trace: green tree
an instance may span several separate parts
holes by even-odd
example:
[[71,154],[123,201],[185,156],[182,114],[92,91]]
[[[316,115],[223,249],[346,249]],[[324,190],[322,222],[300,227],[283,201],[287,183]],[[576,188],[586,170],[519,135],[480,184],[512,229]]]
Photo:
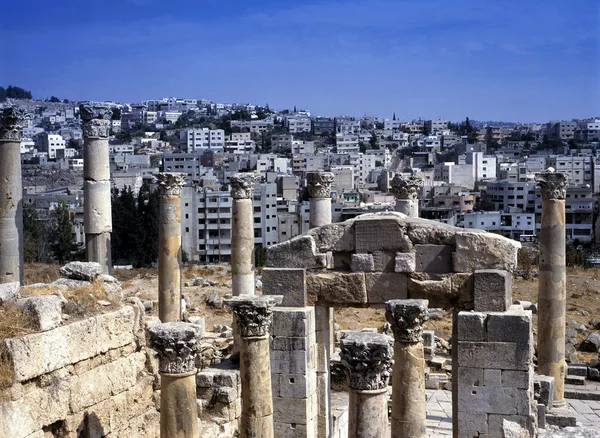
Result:
[[72,225],[70,219],[70,210],[66,202],[61,200],[54,212],[54,223],[52,229],[53,242],[51,246],[54,257],[62,264],[66,261],[72,259],[72,253],[76,250],[76,246],[73,242],[72,233]]
[[0,86],[0,102],[2,102],[6,101],[7,97],[6,89],[4,87]]
[[32,99],[32,95],[31,92],[20,87],[9,85],[6,90],[6,96],[7,98],[16,99]]
[[157,191],[151,192],[149,184],[144,182],[138,195],[137,206],[138,217],[140,218],[140,231],[143,236],[138,246],[136,261],[136,266],[147,266],[158,260],[158,234],[159,212],[159,199]]
[[131,187],[128,187],[120,191],[115,188],[112,193],[112,215],[113,229],[111,237],[111,245],[112,255],[114,260],[121,260],[126,263],[136,263],[139,242],[143,233],[140,226],[140,222],[135,200]]
[[263,266],[266,264],[267,254],[267,249],[262,246],[262,244],[256,244],[255,247],[254,255],[255,263],[256,266]]
[[371,133],[370,141],[369,139],[370,148],[373,149],[379,149],[378,140],[376,133],[373,130]]
[[58,97],[54,96],[51,96],[49,100],[50,102],[55,103],[60,103],[61,101]]
[[28,204],[23,207],[23,227],[24,257],[26,262],[33,262],[46,261],[48,257],[48,238],[49,238],[46,226],[39,218],[36,210],[33,205]]
[[111,119],[114,120],[120,120],[121,118],[121,109],[117,107],[112,107],[111,110],[112,114],[111,115]]

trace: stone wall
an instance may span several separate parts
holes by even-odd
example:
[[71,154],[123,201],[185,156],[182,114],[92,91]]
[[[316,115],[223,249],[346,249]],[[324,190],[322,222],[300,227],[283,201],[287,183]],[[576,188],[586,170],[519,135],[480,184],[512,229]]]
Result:
[[15,384],[0,393],[0,436],[13,438],[28,437],[60,437],[147,436],[159,436],[159,414],[155,408],[156,400],[153,388],[155,377],[146,366],[152,362],[147,355],[145,345],[145,326],[141,302],[113,312],[99,315],[54,328],[50,330],[21,337],[4,340],[5,347],[13,367]]

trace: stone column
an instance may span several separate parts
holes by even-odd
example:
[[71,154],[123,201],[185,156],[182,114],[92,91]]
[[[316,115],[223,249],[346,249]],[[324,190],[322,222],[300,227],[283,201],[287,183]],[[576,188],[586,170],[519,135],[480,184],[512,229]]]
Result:
[[386,303],[386,319],[391,325],[395,340],[394,347],[394,365],[392,381],[392,407],[391,434],[392,438],[418,438],[426,436],[426,403],[424,370],[425,366],[422,336],[423,324],[427,317],[428,300],[407,299],[409,300],[391,300]]
[[195,438],[199,437],[195,377],[197,371],[195,367],[195,357],[199,351],[201,332],[199,326],[178,322],[160,323],[149,329],[150,347],[157,351],[159,359],[159,372],[161,377],[160,424],[160,438]]
[[0,283],[23,282],[23,263],[24,259],[23,244],[23,215],[22,192],[20,142],[22,130],[30,115],[23,110],[7,107],[0,115]]
[[231,259],[232,281],[232,295],[255,295],[254,261],[254,224],[253,201],[253,191],[255,180],[255,175],[251,173],[239,173],[230,177],[232,204]]
[[279,295],[258,296],[252,295],[241,295],[225,299],[224,304],[231,307],[234,317],[235,326],[240,338],[240,375],[242,386],[242,414],[240,428],[240,438],[274,438],[273,411],[269,341],[269,330],[271,323],[273,307],[282,302],[283,296]]
[[348,334],[340,340],[341,348],[341,361],[350,370],[349,383],[349,415],[348,438],[389,438],[388,421],[388,404],[387,400],[388,384],[392,366],[392,338],[384,334],[356,332]]
[[[329,307],[315,306],[317,353],[317,392],[319,411],[317,418],[317,438],[325,438],[330,436],[331,426],[330,403],[330,359],[334,345],[333,338],[334,333],[333,329],[334,319],[333,309]],[[307,172],[306,177],[310,201],[309,222],[309,228],[315,228],[332,223],[331,187],[335,176],[330,172]]]
[[418,198],[420,189],[423,185],[423,179],[414,176],[404,177],[397,173],[391,181],[391,191],[394,195],[396,199],[396,211],[405,214],[410,217],[419,217],[419,202]]
[[82,121],[84,142],[83,156],[84,160],[84,220],[86,251],[86,259],[90,262],[97,262],[101,265],[103,273],[110,273],[112,264],[111,255],[111,235],[112,227],[111,204],[111,190],[108,139],[110,131],[110,124],[111,112],[108,107],[83,104],[80,107],[80,116]]
[[566,175],[562,173],[555,173],[554,169],[550,168],[543,173],[537,175],[536,179],[540,187],[542,202],[541,230],[539,237],[539,247],[540,251],[539,262],[538,325],[538,373],[554,377],[555,382],[554,393],[554,406],[559,408],[567,405],[564,396],[564,382],[566,369],[565,358],[566,279],[566,238],[565,215],[565,199],[568,183]]
[[174,322],[181,321],[181,223],[180,202],[181,188],[185,183],[185,174],[179,173],[156,173],[160,201],[159,214],[159,257],[158,261],[159,305],[159,317],[162,322]]
[[310,203],[309,222],[310,229],[329,224],[332,222],[331,187],[334,180],[334,175],[330,172],[308,172],[306,175],[307,185]]

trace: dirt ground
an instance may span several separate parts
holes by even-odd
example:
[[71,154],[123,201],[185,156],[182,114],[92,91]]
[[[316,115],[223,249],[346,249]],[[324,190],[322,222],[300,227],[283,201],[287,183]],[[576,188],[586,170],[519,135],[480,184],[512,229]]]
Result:
[[[217,309],[207,306],[206,301],[213,292],[220,297],[231,294],[231,289],[225,285],[231,278],[230,266],[224,265],[191,265],[183,268],[183,282],[192,285],[194,278],[201,277],[206,280],[213,280],[218,284],[214,287],[190,286],[183,286],[183,294],[189,304],[188,313],[205,317],[206,329],[211,330],[214,325],[231,325],[231,313],[227,308]],[[600,268],[591,269],[569,269],[567,279],[567,328],[582,324],[590,328],[589,321],[593,318],[600,318]],[[128,296],[138,296],[143,300],[157,301],[157,270],[147,269],[135,269],[133,270],[117,270],[113,273],[123,284],[124,293]],[[335,320],[342,330],[359,330],[363,328],[376,328],[380,330],[385,322],[385,309],[361,308],[344,308],[335,310]],[[58,265],[28,264],[25,267],[25,283],[48,282],[58,278]],[[538,286],[537,280],[528,280],[514,279],[513,284],[513,299],[537,302]],[[451,333],[451,317],[449,312],[440,312],[437,317],[426,322],[426,329],[435,330],[437,335],[447,340]],[[579,352],[580,359],[587,361],[598,356]],[[536,333],[537,315],[534,315],[534,336]],[[157,303],[155,303],[153,314],[157,314]],[[580,332],[579,342],[585,337]]]

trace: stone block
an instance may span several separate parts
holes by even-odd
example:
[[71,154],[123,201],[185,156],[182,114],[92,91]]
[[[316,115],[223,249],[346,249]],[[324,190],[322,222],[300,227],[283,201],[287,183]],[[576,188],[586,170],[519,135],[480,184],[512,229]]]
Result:
[[270,338],[270,350],[275,351],[307,351],[310,347],[310,336],[298,337],[279,337],[275,336]]
[[[277,337],[303,337],[308,336],[312,331],[314,334],[314,310],[310,308],[277,307],[273,309],[271,329],[271,335]],[[311,312],[313,314],[312,323],[312,327],[310,323],[311,319],[309,316]]]
[[97,321],[97,332],[96,336],[97,352],[102,353],[127,345],[135,341],[134,335],[135,319],[135,312],[131,306],[126,306],[115,312],[99,315],[96,317]]
[[314,358],[311,358],[311,351],[270,351],[271,373],[286,374],[306,374],[310,369],[314,367]]
[[306,270],[302,268],[270,268],[264,267],[262,273],[262,277],[263,295],[283,295],[282,307],[304,307],[308,305],[305,275],[306,275]]
[[[533,436],[527,431],[528,427],[533,429],[535,420],[534,419],[534,411],[529,415],[525,414],[521,415],[506,415],[490,414],[488,417],[488,432],[490,436],[494,436],[510,438],[514,438],[526,436]],[[508,433],[507,426],[510,427],[510,423],[513,423],[513,427],[511,428],[512,434]]]
[[102,272],[102,268],[100,264],[96,262],[80,262],[76,261],[74,262],[69,262],[64,266],[59,269],[60,275],[67,278],[77,280],[81,280],[90,282],[96,279]]
[[459,312],[457,319],[458,329],[457,327],[459,341],[486,341],[486,314],[478,312]]
[[274,422],[274,436],[278,438],[315,438],[315,427],[314,420],[309,420],[306,425],[294,422],[292,423]]
[[481,413],[490,414],[513,415],[525,414],[529,412],[529,397],[527,391],[514,388],[492,387],[481,386],[479,387],[463,387],[459,381],[458,404],[458,412]]
[[395,272],[395,254],[397,253],[386,251],[373,251],[374,269],[375,272]]
[[30,319],[35,329],[41,331],[46,331],[54,329],[62,323],[62,301],[57,295],[43,295],[41,296],[34,296],[18,300],[16,304]]
[[473,413],[463,411],[458,413],[458,429],[462,431],[467,431],[479,432],[479,434],[483,434],[487,433],[488,429],[488,423],[487,419],[488,415],[485,413]]
[[302,424],[306,425],[311,423],[314,415],[313,411],[314,395],[307,398],[278,398],[277,401],[273,403],[273,417],[275,422],[279,423],[298,424]]
[[546,406],[538,403],[537,406],[537,412],[538,428],[541,429],[545,429],[546,427]]
[[387,301],[395,299],[406,299],[408,296],[408,278],[407,274],[397,273],[365,273],[366,292],[369,305],[376,307],[383,307]]
[[484,382],[484,376],[482,368],[461,367],[458,370],[458,385],[465,388],[472,387],[476,387],[483,386]]
[[307,288],[309,304],[313,304],[318,301],[322,305],[339,306],[361,305],[367,303],[367,295],[365,287],[365,274],[361,273],[326,272],[326,273],[311,274],[307,276]]
[[415,244],[446,245],[455,245],[455,236],[458,231],[464,231],[464,229],[457,228],[440,222],[418,218],[413,218],[407,217],[404,221],[407,227],[407,233],[411,241]]
[[371,253],[375,251],[408,252],[412,249],[412,243],[404,233],[401,219],[390,215],[362,215],[354,221],[355,235],[355,251],[359,253]]
[[455,308],[471,310],[474,308],[474,277],[472,273],[456,273],[451,276],[451,282],[452,296],[455,301]]
[[289,268],[315,268],[322,267],[317,259],[318,252],[315,241],[311,235],[300,235],[289,240],[269,247],[267,249],[267,256],[266,267]]
[[0,305],[6,305],[7,303],[16,301],[19,295],[20,283],[18,282],[11,282],[9,283],[0,284]]
[[284,373],[280,374],[272,373],[272,385],[275,389],[274,396],[285,398],[307,398],[316,392],[316,375],[313,371],[306,374],[292,374]]
[[352,272],[373,272],[375,269],[374,258],[372,254],[351,254],[351,268]]
[[532,317],[531,312],[527,311],[511,309],[509,312],[497,313],[489,313],[487,320],[487,340],[490,342],[514,342],[524,344],[530,344],[533,342],[532,327]]
[[445,277],[438,279],[429,279],[428,275],[415,273],[408,276],[408,299],[425,299],[429,300],[429,308],[440,308],[449,309],[453,307],[451,281],[450,277]]
[[348,220],[344,222],[329,224],[309,230],[308,234],[314,239],[318,251],[323,253],[331,251],[337,251],[350,252],[354,251],[355,238],[353,225],[354,220]]
[[458,341],[458,366],[463,367],[490,368],[496,368],[506,370],[515,370],[528,371],[531,364],[531,353],[529,345],[522,346],[514,343],[498,342],[482,342]]
[[336,270],[349,271],[351,270],[351,259],[352,253],[346,252],[333,252],[333,265]]
[[458,231],[455,236],[456,246],[453,262],[454,268],[454,272],[471,272],[482,269],[495,269],[511,271],[516,268],[517,260],[517,253],[522,244],[518,242],[493,233],[469,231]]
[[449,245],[428,245],[419,244],[415,245],[414,244],[416,264],[415,272],[425,272],[433,274],[441,274],[453,272],[452,256],[453,252],[453,247]]
[[505,312],[510,308],[512,301],[512,274],[504,270],[477,270],[474,274],[474,308],[476,311],[489,312]]
[[498,387],[502,386],[502,379],[501,381],[502,370],[498,369],[491,369],[487,368],[489,369],[484,369],[484,386],[488,387],[492,387],[494,386]]
[[535,375],[533,379],[534,383],[534,388],[535,400],[540,403],[546,406],[548,411],[552,409],[553,405],[554,391],[554,377],[549,376]]
[[416,254],[413,252],[397,252],[395,258],[395,272],[402,273],[410,273],[415,272],[416,268]]
[[530,379],[533,374],[527,371],[522,371],[502,370],[502,386],[508,387],[512,387],[522,389],[528,389],[530,385]]
[[423,347],[433,349],[435,346],[435,332],[432,330],[423,330],[422,335],[422,337]]

